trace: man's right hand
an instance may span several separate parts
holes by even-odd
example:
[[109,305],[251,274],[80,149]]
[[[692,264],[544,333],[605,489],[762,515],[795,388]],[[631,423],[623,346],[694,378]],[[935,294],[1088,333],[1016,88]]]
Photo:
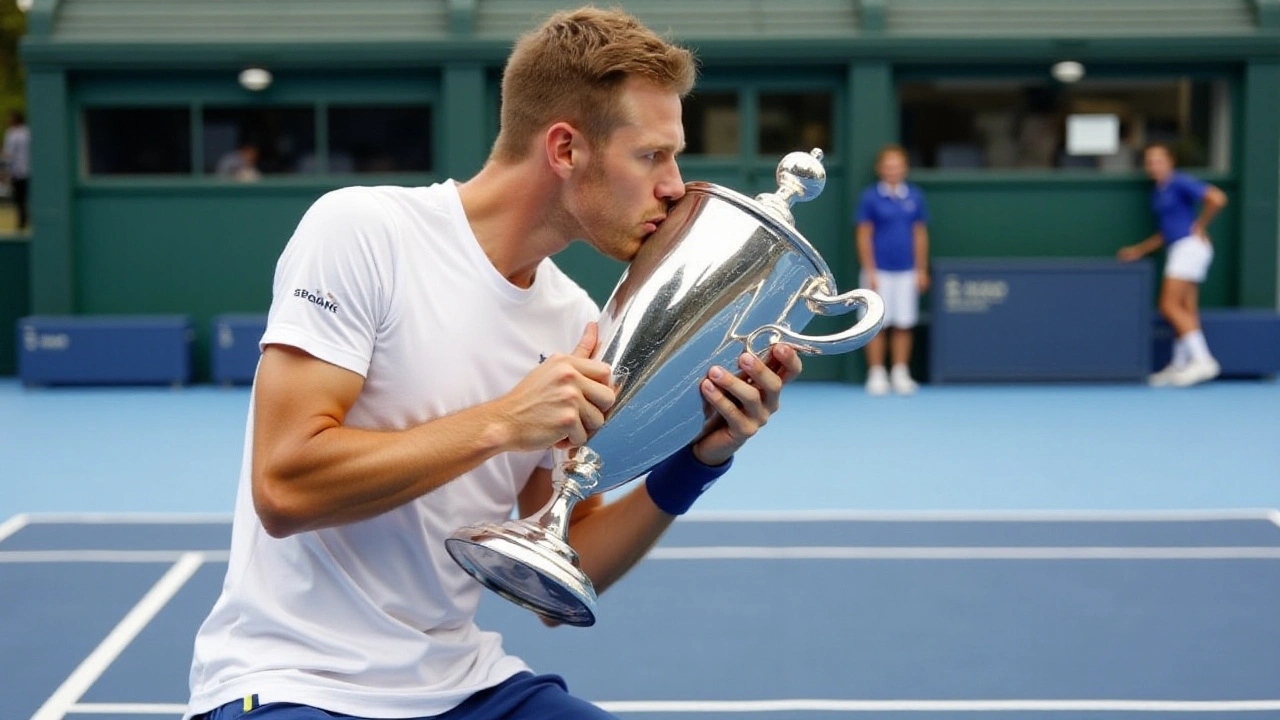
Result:
[[1120,261],[1127,262],[1136,261],[1144,256],[1141,246],[1136,245],[1122,247],[1117,253],[1117,257]]
[[589,323],[577,347],[569,354],[553,354],[531,372],[511,391],[496,402],[510,431],[513,449],[524,451],[544,450],[553,446],[564,448],[582,446],[604,422],[604,413],[615,403],[616,393],[610,385],[612,371],[607,363],[590,359],[598,341],[597,323]]

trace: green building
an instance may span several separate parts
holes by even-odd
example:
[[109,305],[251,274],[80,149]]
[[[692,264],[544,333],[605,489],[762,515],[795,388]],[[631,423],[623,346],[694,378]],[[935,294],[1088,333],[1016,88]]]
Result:
[[[1276,308],[1280,213],[1280,0],[623,0],[626,9],[695,50],[703,62],[702,80],[685,108],[689,150],[681,162],[686,179],[710,180],[750,194],[774,188],[774,165],[789,150],[823,147],[830,179],[823,197],[796,210],[799,227],[834,268],[843,290],[857,284],[850,217],[879,147],[893,141],[906,146],[930,205],[934,257],[1104,257],[1154,231],[1138,148],[1157,138],[1176,145],[1184,168],[1226,190],[1232,202],[1212,227],[1218,256],[1203,292],[1205,306]],[[220,313],[266,311],[276,257],[308,204],[329,189],[352,184],[419,184],[469,176],[481,166],[497,129],[499,75],[512,39],[550,13],[574,3],[525,0],[34,0],[23,45],[34,146],[33,232],[0,245],[0,374],[14,372],[13,321],[23,314],[187,313],[198,322],[197,362],[208,355],[208,320]],[[559,260],[599,300],[606,298],[622,268],[575,245]],[[1100,155],[1078,153],[1080,122],[1099,118],[1113,124],[1119,145]],[[856,379],[862,360],[852,355],[809,362],[809,379]],[[1056,79],[1050,69],[1062,60],[1083,64],[1084,77]],[[844,325],[839,319],[820,319],[809,330],[826,332]],[[256,172],[235,172],[245,153],[256,155]]]

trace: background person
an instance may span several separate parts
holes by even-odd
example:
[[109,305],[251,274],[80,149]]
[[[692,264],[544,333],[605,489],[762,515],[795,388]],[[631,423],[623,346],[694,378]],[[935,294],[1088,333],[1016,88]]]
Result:
[[[892,391],[905,395],[914,393],[919,387],[910,374],[909,366],[913,347],[913,330],[918,320],[919,295],[928,289],[928,215],[923,195],[919,188],[907,182],[908,162],[906,150],[898,145],[887,145],[878,153],[875,169],[880,181],[863,191],[856,216],[856,246],[861,267],[860,286],[876,291],[884,300],[885,312],[884,331],[876,335],[866,346],[867,370],[866,389],[869,394],[880,396]],[[889,338],[892,371],[885,370],[885,335]]]
[[13,200],[16,209],[18,230],[24,230],[29,225],[30,138],[30,131],[26,123],[24,114],[20,111],[11,111],[8,126],[4,134],[3,145],[3,153],[8,166]]
[[1174,156],[1169,146],[1162,143],[1151,143],[1144,151],[1144,167],[1147,174],[1155,183],[1151,196],[1152,208],[1157,219],[1158,231],[1141,242],[1121,248],[1117,256],[1124,261],[1133,261],[1163,248],[1167,250],[1158,308],[1173,328],[1176,336],[1170,365],[1148,378],[1152,386],[1189,386],[1216,378],[1220,372],[1220,366],[1210,352],[1201,328],[1198,309],[1199,287],[1206,277],[1214,254],[1206,228],[1228,201],[1223,190],[1175,170]]

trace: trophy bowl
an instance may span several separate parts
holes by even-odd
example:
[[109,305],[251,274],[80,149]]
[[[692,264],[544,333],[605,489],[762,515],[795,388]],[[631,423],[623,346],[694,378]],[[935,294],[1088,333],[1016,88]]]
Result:
[[[703,400],[698,386],[714,364],[738,373],[738,357],[745,351],[765,359],[772,344],[786,343],[805,355],[841,354],[861,348],[882,328],[883,302],[873,291],[860,289],[835,295],[835,278],[818,252],[796,230],[790,206],[819,196],[826,182],[821,149],[785,155],[777,170],[778,191],[750,198],[715,184],[691,181],[660,227],[644,244],[615,287],[599,319],[599,341],[593,357],[612,366],[617,399],[586,446],[555,452],[552,499],[536,515],[499,524],[485,523],[461,527],[444,542],[453,560],[482,584],[505,598],[557,622],[586,627],[595,623],[596,593],[568,540],[569,517],[576,502],[630,482],[713,428],[719,417]],[[849,329],[827,336],[806,336],[801,332],[814,315],[841,315],[860,310]]]

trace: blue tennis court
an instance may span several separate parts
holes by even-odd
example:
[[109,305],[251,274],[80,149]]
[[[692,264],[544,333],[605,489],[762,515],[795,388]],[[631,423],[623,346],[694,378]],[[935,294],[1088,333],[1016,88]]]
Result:
[[[678,524],[647,560],[605,596],[596,628],[549,630],[516,606],[486,596],[481,622],[506,634],[508,647],[536,667],[565,674],[575,691],[620,715],[665,718],[742,715],[765,718],[901,713],[930,717],[1001,711],[1002,717],[1108,717],[1127,712],[1228,713],[1280,718],[1280,620],[1280,515],[1243,513],[946,516],[929,519],[830,513],[780,515],[704,514]],[[230,524],[217,518],[19,516],[7,522],[0,546],[0,600],[11,619],[0,631],[7,657],[38,660],[9,663],[0,704],[12,718],[177,716],[183,708],[190,640],[217,593],[224,569]]]
[[[678,522],[646,561],[603,596],[596,627],[546,629],[530,614],[492,596],[482,604],[481,624],[505,633],[507,647],[539,670],[563,674],[573,691],[626,718],[999,717],[1003,718],[1214,717],[1280,718],[1280,455],[1280,387],[1261,383],[1218,383],[1184,392],[1131,387],[926,387],[916,398],[871,400],[847,385],[800,384],[789,390],[784,409],[694,513]],[[2,719],[177,717],[183,709],[192,638],[223,581],[247,391],[223,388],[28,390],[0,382],[0,443],[5,493],[0,499],[0,709]]]

